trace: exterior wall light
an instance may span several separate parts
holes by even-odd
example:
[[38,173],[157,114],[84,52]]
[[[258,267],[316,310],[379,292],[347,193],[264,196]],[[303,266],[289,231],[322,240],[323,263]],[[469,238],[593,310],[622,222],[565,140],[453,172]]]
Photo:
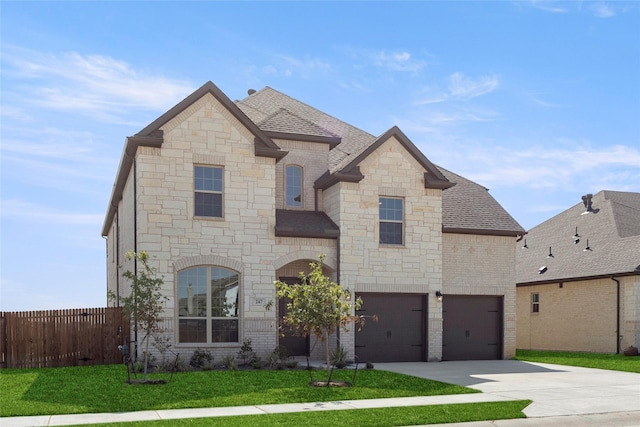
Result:
[[435,295],[439,303],[440,302],[441,302],[443,298],[443,295],[440,290],[436,291]]

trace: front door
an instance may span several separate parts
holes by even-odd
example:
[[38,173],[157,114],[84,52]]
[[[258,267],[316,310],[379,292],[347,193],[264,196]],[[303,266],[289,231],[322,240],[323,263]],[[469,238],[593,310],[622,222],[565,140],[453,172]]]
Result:
[[[308,354],[309,344],[309,338],[295,334],[293,330],[282,323],[282,319],[286,315],[288,299],[280,298],[278,302],[279,332],[279,338],[278,345],[282,348],[286,348],[288,356],[305,356]],[[280,280],[286,283],[291,284],[299,283],[299,278],[280,278]]]

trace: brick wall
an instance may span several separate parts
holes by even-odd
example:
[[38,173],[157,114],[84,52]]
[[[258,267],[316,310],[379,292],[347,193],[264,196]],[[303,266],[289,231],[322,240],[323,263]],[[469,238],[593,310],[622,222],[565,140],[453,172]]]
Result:
[[509,358],[515,356],[516,342],[516,312],[515,301],[516,297],[515,280],[515,249],[513,237],[444,233],[443,238],[443,293],[459,295],[492,295],[504,297],[503,320],[503,358]]
[[[518,317],[517,344],[518,348],[527,349],[569,351],[582,351],[606,353],[615,353],[617,349],[617,283],[607,277],[603,279],[570,282],[521,287],[517,287],[517,309]],[[638,291],[640,287],[638,276],[619,277],[621,285],[620,320],[620,350],[632,345],[638,346]],[[531,313],[531,296],[534,292],[540,295],[539,313]]]

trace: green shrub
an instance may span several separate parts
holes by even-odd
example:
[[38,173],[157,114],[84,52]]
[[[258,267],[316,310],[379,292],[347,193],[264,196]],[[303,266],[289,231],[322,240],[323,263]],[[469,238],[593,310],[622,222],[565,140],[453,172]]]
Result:
[[210,352],[206,350],[196,349],[193,354],[190,360],[189,365],[197,369],[210,369],[213,365],[214,357]]
[[347,356],[348,352],[341,345],[330,352],[330,356],[329,358],[331,365],[338,369],[341,369],[347,366]]
[[238,368],[236,360],[234,356],[232,355],[227,355],[222,358],[222,363],[225,368],[231,370],[237,370]]

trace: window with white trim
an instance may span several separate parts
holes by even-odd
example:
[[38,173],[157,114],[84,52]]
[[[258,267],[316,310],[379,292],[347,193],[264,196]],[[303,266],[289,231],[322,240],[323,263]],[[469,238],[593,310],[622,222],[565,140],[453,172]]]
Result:
[[290,165],[285,168],[285,199],[287,207],[302,207],[302,167]]
[[539,293],[532,293],[531,296],[531,312],[534,313],[539,313],[540,303]]
[[223,218],[223,171],[222,167],[194,166],[195,216]]
[[202,343],[239,342],[239,304],[239,273],[225,268],[214,266],[200,266],[179,271],[177,275],[178,299],[178,342],[183,343]]
[[403,198],[379,197],[379,244],[398,245],[403,245]]

